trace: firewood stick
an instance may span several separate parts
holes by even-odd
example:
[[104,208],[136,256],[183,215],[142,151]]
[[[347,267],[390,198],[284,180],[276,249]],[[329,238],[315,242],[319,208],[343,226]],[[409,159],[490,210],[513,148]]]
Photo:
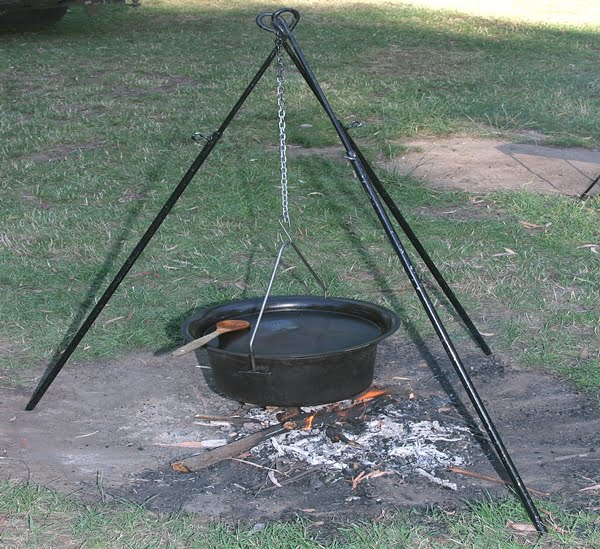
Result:
[[214,449],[198,456],[194,456],[172,463],[171,466],[177,472],[184,473],[195,472],[227,459],[238,456],[271,437],[289,431],[281,425],[274,425],[261,430],[248,436],[220,447]]
[[[491,482],[497,484],[507,485],[511,485],[511,483],[502,479],[481,474],[471,471],[463,469],[459,467],[452,466],[447,469],[452,472],[466,476],[469,476],[474,478]],[[541,497],[549,496],[550,494],[546,492],[539,491],[529,487],[527,487],[528,491],[534,495]]]
[[216,415],[196,414],[193,418],[209,421],[216,421],[232,423],[260,423],[260,420],[254,418],[250,418],[238,416],[222,416]]

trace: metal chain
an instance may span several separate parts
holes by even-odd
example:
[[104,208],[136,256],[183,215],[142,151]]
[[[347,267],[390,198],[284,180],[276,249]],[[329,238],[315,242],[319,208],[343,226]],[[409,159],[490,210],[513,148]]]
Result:
[[276,39],[276,64],[277,86],[277,94],[279,125],[279,142],[280,164],[281,201],[282,205],[282,222],[290,226],[290,222],[288,202],[288,185],[287,162],[286,129],[285,88],[285,79],[283,57],[283,37],[277,32]]

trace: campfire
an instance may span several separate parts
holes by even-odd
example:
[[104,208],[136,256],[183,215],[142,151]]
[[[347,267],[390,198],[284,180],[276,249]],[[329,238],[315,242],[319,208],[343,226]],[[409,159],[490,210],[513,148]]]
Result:
[[180,473],[195,472],[227,459],[238,460],[263,471],[267,484],[262,483],[255,488],[260,491],[278,488],[314,473],[321,473],[334,480],[348,480],[354,489],[363,481],[386,475],[397,475],[400,480],[412,475],[418,475],[444,488],[456,490],[456,484],[446,478],[449,468],[457,469],[469,463],[469,453],[476,443],[468,429],[452,419],[442,407],[435,415],[409,391],[397,387],[377,388],[373,387],[356,398],[327,405],[298,408],[254,407],[245,410],[244,415],[226,417],[201,415],[196,417],[201,425],[210,425],[226,431],[236,431],[235,440],[201,454],[173,463],[171,468]]

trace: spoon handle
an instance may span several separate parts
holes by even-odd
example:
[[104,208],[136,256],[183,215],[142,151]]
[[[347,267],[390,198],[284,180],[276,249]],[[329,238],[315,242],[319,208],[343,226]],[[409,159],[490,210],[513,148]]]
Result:
[[172,352],[172,357],[179,357],[205,345],[213,339],[219,336],[223,331],[217,329],[211,333],[197,339],[179,348]]

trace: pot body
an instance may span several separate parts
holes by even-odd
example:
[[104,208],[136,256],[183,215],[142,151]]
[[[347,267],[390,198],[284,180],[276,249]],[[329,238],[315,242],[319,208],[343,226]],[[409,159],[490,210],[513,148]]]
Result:
[[[354,300],[308,296],[270,297],[255,339],[255,368],[253,370],[247,343],[251,334],[224,334],[206,347],[217,388],[231,398],[238,401],[262,405],[285,406],[302,406],[328,403],[352,397],[370,386],[373,378],[377,343],[391,334],[399,327],[399,318],[391,311],[370,303]],[[228,319],[248,319],[251,323],[250,333],[254,327],[262,299],[255,299],[228,303],[204,310],[184,323],[182,329],[185,341],[191,341],[213,330],[217,322]]]
[[262,357],[256,360],[258,372],[253,371],[248,357],[226,356],[208,349],[209,364],[212,368],[215,382],[219,389],[228,396],[238,401],[262,405],[291,407],[324,404],[352,397],[370,386],[373,379],[376,351],[376,345],[371,345],[362,349],[348,353],[341,352],[333,354],[325,359],[321,357],[287,358],[283,357],[273,358]]

